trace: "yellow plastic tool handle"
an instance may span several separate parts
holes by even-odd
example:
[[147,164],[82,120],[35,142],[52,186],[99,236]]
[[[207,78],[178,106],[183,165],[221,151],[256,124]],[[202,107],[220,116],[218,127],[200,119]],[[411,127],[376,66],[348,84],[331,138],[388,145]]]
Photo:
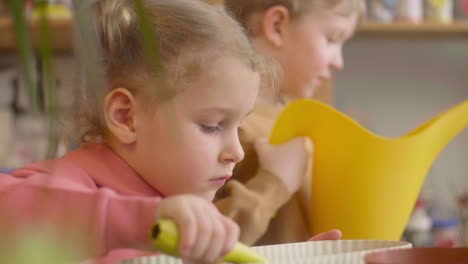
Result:
[[[151,240],[154,247],[159,251],[169,255],[175,256],[179,256],[178,249],[179,235],[176,224],[170,220],[160,220],[152,227],[151,232]],[[249,247],[243,244],[238,242],[233,249],[233,250],[223,257],[223,262],[238,263],[265,263],[269,261]]]

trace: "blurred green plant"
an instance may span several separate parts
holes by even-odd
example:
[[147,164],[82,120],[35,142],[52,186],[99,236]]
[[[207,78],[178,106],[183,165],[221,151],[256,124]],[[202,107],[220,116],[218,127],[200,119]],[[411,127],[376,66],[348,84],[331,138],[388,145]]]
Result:
[[139,27],[140,33],[142,36],[144,48],[151,68],[156,75],[161,69],[160,60],[159,47],[156,45],[157,41],[157,36],[153,30],[151,29],[151,25],[146,12],[144,5],[143,0],[134,0],[134,5],[136,13],[138,17]]
[[73,248],[64,246],[62,241],[56,238],[52,232],[40,231],[35,230],[14,238],[13,241],[8,241],[8,244],[2,243],[0,247],[2,254],[0,254],[0,263],[11,264],[77,264],[84,259],[81,250],[78,248]]
[[[59,106],[57,100],[57,88],[53,62],[54,58],[51,41],[50,23],[47,9],[48,1],[40,0],[35,2],[36,19],[31,22],[36,24],[38,40],[38,49],[35,50],[29,33],[28,26],[21,1],[15,0],[9,0],[14,33],[16,38],[17,51],[21,68],[21,75],[25,82],[28,93],[29,105],[33,115],[45,115],[48,123],[48,144],[46,158],[55,158],[59,142],[59,128],[58,124],[59,112]],[[35,225],[36,229],[10,237],[3,236],[0,240],[0,263],[70,264],[79,263],[79,256],[83,256],[84,248],[83,244],[77,243],[72,247],[66,245],[50,230],[44,230]],[[97,54],[82,54],[82,57],[98,58]],[[44,96],[42,103],[39,94],[41,88]],[[85,20],[83,13],[79,13],[81,21]],[[100,67],[93,60],[94,68]],[[45,105],[43,114],[40,105]],[[92,25],[85,25],[89,31]],[[89,48],[88,53],[94,50]],[[72,1],[80,3],[84,1]],[[85,33],[91,35],[90,31]],[[3,225],[9,221],[2,222]],[[97,85],[93,87],[103,87]],[[88,39],[84,37],[80,39]]]
[[19,56],[22,73],[26,82],[26,87],[28,92],[29,102],[31,107],[33,111],[38,111],[38,86],[37,88],[38,78],[36,68],[35,58],[32,45],[31,40],[28,33],[26,21],[22,4],[22,1],[14,0],[9,0],[9,4],[11,12],[13,23],[14,31],[16,39],[18,55]]
[[52,49],[51,47],[49,23],[47,13],[47,9],[48,1],[44,0],[40,0],[36,2],[39,15],[38,21],[39,25],[39,55],[42,72],[42,86],[44,90],[45,98],[45,109],[49,126],[48,146],[46,158],[54,158],[56,155],[59,141],[57,121],[58,117],[57,90],[53,65]]
[[[26,82],[30,107],[34,113],[40,113],[40,104],[45,103],[45,113],[49,126],[47,158],[55,158],[60,136],[59,135],[58,120],[60,111],[57,99],[57,88],[53,62],[54,58],[51,42],[51,32],[47,9],[48,0],[36,0],[35,4],[38,12],[37,22],[39,51],[36,55],[28,30],[28,24],[23,10],[22,1],[16,0],[8,0],[12,16],[14,31],[16,38],[17,49],[22,75]],[[34,231],[15,238],[13,242],[7,241],[4,236],[0,241],[0,251],[5,253],[0,254],[0,263],[69,264],[74,264],[82,252],[82,248],[77,245],[73,248],[68,247],[60,242],[51,232],[43,231]],[[94,100],[100,100],[105,94],[104,68],[102,64],[99,40],[93,28],[93,20],[89,17],[88,0],[72,1],[75,36],[75,51],[81,66],[82,73],[86,81],[84,88],[89,95],[94,95]],[[160,74],[160,56],[157,41],[157,36],[151,27],[148,17],[145,11],[143,0],[134,0],[134,6],[138,17],[139,27],[148,61],[155,74]],[[44,102],[40,102],[39,89],[44,89]],[[37,69],[36,58],[39,58],[38,62],[41,69],[39,77]]]

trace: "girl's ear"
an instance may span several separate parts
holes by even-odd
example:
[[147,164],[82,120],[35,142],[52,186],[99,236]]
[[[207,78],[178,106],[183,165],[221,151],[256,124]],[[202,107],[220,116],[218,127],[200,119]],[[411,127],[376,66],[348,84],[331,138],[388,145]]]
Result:
[[285,6],[277,5],[272,7],[265,11],[263,18],[261,22],[261,29],[265,39],[269,44],[276,48],[282,47],[284,43],[286,28],[290,22],[290,15],[289,11]]
[[124,88],[117,88],[108,93],[104,101],[104,111],[106,127],[115,139],[124,144],[131,144],[136,142],[135,119],[135,99],[132,93],[128,90]]

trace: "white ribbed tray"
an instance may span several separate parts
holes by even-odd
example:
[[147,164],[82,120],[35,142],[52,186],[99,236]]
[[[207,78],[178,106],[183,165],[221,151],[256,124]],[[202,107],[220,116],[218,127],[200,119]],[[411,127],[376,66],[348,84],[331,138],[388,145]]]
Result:
[[[391,249],[408,248],[412,247],[410,243],[399,241],[360,240],[338,240],[334,241],[321,241],[273,245],[269,246],[253,247],[256,251],[265,256],[270,260],[269,264],[364,264],[363,257],[367,254],[371,252],[386,250]],[[180,259],[164,255],[159,256],[145,257],[120,262],[122,264],[182,264]]]

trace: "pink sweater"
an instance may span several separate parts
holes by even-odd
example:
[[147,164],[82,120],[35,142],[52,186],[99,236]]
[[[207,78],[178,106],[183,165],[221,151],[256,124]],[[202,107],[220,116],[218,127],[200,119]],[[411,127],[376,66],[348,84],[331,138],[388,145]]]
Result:
[[[129,248],[150,248],[149,237],[149,230],[154,220],[155,207],[163,195],[147,183],[116,154],[106,146],[99,144],[91,144],[79,148],[69,153],[60,159],[38,162],[13,171],[10,175],[0,174],[0,213],[2,219],[11,220],[7,225],[5,220],[0,228],[0,233],[15,232],[31,224],[44,223],[55,228],[60,228],[61,235],[75,237],[77,232],[91,236],[97,259],[89,263],[116,263],[121,260],[150,254],[150,252],[139,251]],[[67,230],[75,230],[75,233],[65,234]]]

